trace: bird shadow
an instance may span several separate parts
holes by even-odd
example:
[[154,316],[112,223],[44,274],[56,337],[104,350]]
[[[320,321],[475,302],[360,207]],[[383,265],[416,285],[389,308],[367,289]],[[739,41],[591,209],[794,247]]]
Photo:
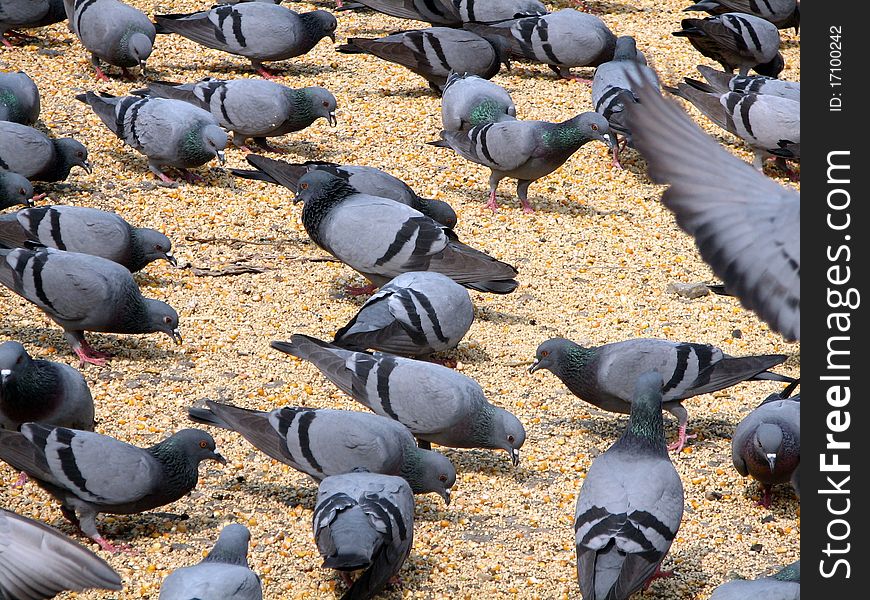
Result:
[[251,497],[271,499],[289,507],[301,505],[303,509],[313,512],[316,504],[318,485],[313,479],[306,478],[306,485],[297,486],[290,483],[280,484],[258,479],[251,479],[246,477],[239,485],[239,490]]
[[[106,367],[90,367],[106,371],[117,363],[125,361],[138,362],[147,360],[171,358],[176,353],[158,347],[152,340],[139,337],[128,336],[120,337],[110,334],[103,334],[88,332],[88,341],[97,349],[113,353]],[[43,349],[56,348],[62,353],[66,353],[67,343],[63,336],[62,332],[54,328],[9,326],[0,327],[0,335],[6,336]]]

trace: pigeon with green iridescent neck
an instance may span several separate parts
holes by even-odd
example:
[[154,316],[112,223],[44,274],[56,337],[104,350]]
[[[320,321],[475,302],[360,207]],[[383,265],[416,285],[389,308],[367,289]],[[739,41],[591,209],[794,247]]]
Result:
[[710,596],[710,600],[746,600],[750,599],[769,600],[800,600],[800,559],[771,575],[752,580],[740,579],[734,579],[717,587]]
[[611,149],[614,143],[607,120],[596,112],[586,112],[560,123],[512,120],[479,125],[466,132],[441,131],[442,140],[428,144],[443,147],[449,147],[468,160],[489,167],[491,171],[489,199],[486,206],[493,211],[497,210],[496,193],[499,182],[505,178],[517,179],[517,194],[526,213],[534,210],[527,197],[529,184],[555,171],[586,143],[595,140],[605,143]]
[[40,97],[38,88],[31,78],[22,71],[12,73],[0,73],[0,121],[8,121],[32,126],[37,121],[40,110]]
[[442,94],[441,111],[443,129],[447,131],[466,131],[478,125],[516,119],[516,108],[508,92],[499,85],[475,75],[469,74],[450,73]]
[[529,370],[532,373],[540,369],[550,370],[579,398],[604,410],[619,413],[629,413],[632,405],[635,381],[640,374],[654,370],[658,372],[665,382],[662,392],[664,409],[677,417],[679,424],[679,439],[669,449],[680,451],[689,437],[686,433],[688,414],[681,402],[687,398],[723,389],[745,381],[766,380],[791,383],[795,379],[767,371],[772,367],[786,361],[786,355],[766,355],[739,357],[728,356],[719,348],[706,344],[673,342],[660,339],[640,338],[611,343],[596,347],[585,347],[563,338],[554,338],[544,342],[538,347],[535,360]]
[[631,386],[631,407],[629,421],[621,437],[607,450],[594,460],[588,470],[578,496],[574,522],[578,583],[584,600],[625,600],[655,579],[673,574],[661,571],[660,567],[679,529],[684,508],[684,491],[680,478],[669,457],[664,436],[662,413],[662,378],[659,372],[646,372],[639,376]]

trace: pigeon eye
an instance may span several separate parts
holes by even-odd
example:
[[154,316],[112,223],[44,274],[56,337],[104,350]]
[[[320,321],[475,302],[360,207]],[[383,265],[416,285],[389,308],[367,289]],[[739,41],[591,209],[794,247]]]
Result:
[[323,107],[327,107],[328,109],[329,103],[325,101],[322,103]]
[[163,319],[164,323],[169,324],[171,323],[171,319],[169,316],[165,316]]
[[541,355],[542,357],[546,357],[550,354],[548,350],[543,350],[541,353]]
[[447,477],[445,474],[443,474],[439,476],[439,480],[442,482],[446,482],[448,478]]
[[298,187],[302,190],[304,190],[308,189],[309,185],[308,183],[301,183]]
[[207,441],[203,440],[199,442],[199,444],[200,448],[205,449],[209,446],[208,445]]
[[78,158],[82,158],[83,157],[83,153],[80,151],[76,153],[76,155]]
[[159,245],[155,245],[155,250],[159,251],[163,251],[163,250],[162,246],[158,244]]
[[509,435],[507,439],[508,439],[509,443],[513,443],[515,440],[514,436],[513,435]]
[[21,364],[22,360],[22,358],[23,357],[19,356],[16,361],[16,364]]
[[593,131],[597,131],[599,128],[596,124],[592,124],[591,127],[591,128]]

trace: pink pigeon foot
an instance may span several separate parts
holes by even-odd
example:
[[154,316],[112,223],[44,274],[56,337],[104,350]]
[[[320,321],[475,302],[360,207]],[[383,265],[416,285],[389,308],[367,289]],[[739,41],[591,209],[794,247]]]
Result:
[[592,84],[592,79],[584,77],[570,73],[562,75],[562,78],[568,80],[581,82],[591,86]]
[[344,584],[349,588],[353,586],[353,580],[351,576],[348,572],[344,571],[338,571],[339,575]]
[[762,498],[755,504],[769,510],[772,504],[772,496],[770,488],[766,485],[763,489]]
[[660,570],[660,565],[656,567],[656,570],[645,583],[643,589],[645,591],[649,588],[653,581],[657,579],[666,578],[674,576],[673,570],[665,571]]
[[256,68],[256,72],[264,78],[268,80],[278,79],[278,77],[273,74],[264,67],[260,66]]
[[348,295],[354,296],[369,295],[373,293],[378,287],[373,284],[368,284],[364,286],[346,286],[345,291]]
[[8,48],[13,48],[13,44],[4,36],[5,37],[0,38],[1,41],[2,39],[2,44]]
[[34,202],[35,202],[43,200],[46,196],[48,194],[44,193],[40,193],[42,194],[35,195],[30,199]]
[[343,0],[336,0],[336,8],[343,8]]
[[498,211],[498,204],[496,198],[496,192],[492,191],[489,196],[489,198],[485,206],[494,212]]
[[98,535],[92,539],[99,545],[102,550],[115,554],[122,552],[129,554],[138,554],[130,545],[126,544],[116,546],[112,544],[101,535]]
[[528,200],[522,199],[521,200],[522,210],[524,214],[530,214],[535,212],[534,208]]
[[191,184],[199,183],[204,181],[205,179],[201,176],[195,173],[189,171],[185,169],[180,169],[180,172],[185,181]]
[[108,76],[107,76],[99,66],[95,66],[95,75],[98,80],[107,82],[110,81]]
[[685,447],[686,443],[689,439],[694,439],[698,436],[694,434],[689,435],[686,433],[687,425],[680,425],[678,435],[678,440],[672,444],[668,445],[668,450],[679,452]]
[[23,486],[28,480],[28,475],[23,471],[21,471],[17,480],[12,487],[17,488],[23,487]]
[[80,361],[80,366],[84,366],[87,363],[93,364],[98,366],[102,366],[106,364],[107,359],[112,358],[111,354],[98,351],[85,342],[78,347],[74,348],[74,352]]
[[458,365],[458,361],[453,358],[439,358],[429,357],[428,361],[448,368],[455,369]]

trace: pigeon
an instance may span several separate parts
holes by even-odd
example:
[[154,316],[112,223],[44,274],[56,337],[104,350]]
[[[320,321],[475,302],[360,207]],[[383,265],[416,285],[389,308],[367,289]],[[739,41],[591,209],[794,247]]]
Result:
[[794,379],[767,371],[772,367],[783,363],[787,357],[779,354],[739,357],[731,357],[715,346],[705,344],[678,342],[649,338],[638,338],[587,348],[563,338],[553,338],[540,344],[536,352],[536,358],[529,370],[530,374],[542,368],[549,370],[561,380],[575,396],[606,411],[626,414],[630,412],[634,383],[640,374],[653,370],[657,371],[666,382],[662,389],[663,408],[675,416],[679,423],[679,440],[669,448],[680,452],[689,437],[686,433],[688,414],[681,402],[687,398],[720,390],[745,381],[758,380],[780,381],[790,383]]
[[27,352],[24,346],[16,341],[7,341],[0,345],[0,428],[16,430],[25,422],[34,422],[90,431],[94,430],[94,405],[91,393],[83,376],[67,364],[32,358]]
[[647,586],[653,579],[673,574],[659,569],[679,529],[684,507],[684,490],[679,476],[669,458],[664,438],[662,414],[662,379],[660,373],[653,371],[637,377],[632,394],[630,417],[624,433],[609,449],[594,459],[588,470],[578,496],[574,522],[579,586],[584,600],[624,600]]
[[569,79],[583,79],[570,73],[571,67],[594,67],[613,59],[616,43],[616,37],[602,20],[596,16],[571,9],[564,9],[552,13],[504,21],[492,24],[466,24],[466,28],[477,33],[499,37],[510,43],[510,56],[548,65],[559,77]]
[[104,258],[48,248],[34,250],[24,249],[0,250],[0,283],[37,306],[64,329],[64,335],[81,363],[104,364],[110,355],[94,350],[85,339],[84,331],[116,333],[140,333],[163,332],[180,345],[181,337],[178,331],[178,315],[172,307],[162,301],[144,298],[130,272],[124,267]]
[[153,229],[133,227],[117,214],[92,208],[56,205],[21,210],[16,213],[0,216],[0,247],[14,248],[18,247],[31,248],[47,247],[101,257],[122,265],[132,272],[139,271],[152,262],[161,259],[166,260],[175,266],[177,261],[171,252],[172,242],[163,234]]
[[120,591],[122,587],[121,578],[104,560],[53,528],[41,522],[27,518],[10,511],[0,508],[0,597],[18,600],[38,600],[49,599],[63,591],[82,591],[93,588]]
[[175,183],[160,168],[168,165],[177,168],[191,182],[198,178],[186,170],[189,168],[201,166],[216,157],[222,165],[225,161],[224,151],[228,138],[211,113],[181,100],[131,96],[117,97],[104,93],[87,92],[76,96],[77,99],[89,105],[104,124],[124,142],[147,157],[149,170],[165,183]]
[[773,394],[740,421],[732,438],[732,459],[735,469],[744,477],[751,476],[763,485],[763,495],[759,505],[769,509],[771,502],[771,485],[790,482],[793,474],[800,461],[800,394],[790,399],[787,395]]
[[434,25],[456,27],[468,22],[490,22],[530,15],[542,15],[548,12],[545,6],[538,0],[358,0],[359,3],[379,12],[396,17],[428,22]]
[[739,137],[751,147],[754,153],[753,166],[762,171],[764,158],[773,156],[785,166],[785,159],[800,160],[800,102],[777,96],[729,91],[721,94],[705,83],[688,78],[685,83],[679,83],[676,88],[664,86],[667,91],[688,101],[718,126]]
[[589,141],[598,140],[612,148],[615,143],[606,118],[594,112],[586,112],[560,123],[553,123],[542,121],[505,121],[474,126],[469,132],[441,131],[441,140],[428,143],[440,147],[449,147],[466,159],[491,169],[489,198],[485,206],[495,212],[498,208],[496,193],[499,182],[505,178],[517,179],[517,192],[524,214],[535,211],[527,198],[529,185],[553,172],[568,160],[572,154]]
[[405,426],[391,419],[362,412],[298,407],[285,407],[266,412],[245,409],[208,400],[205,408],[192,407],[188,410],[190,418],[196,422],[236,431],[262,452],[320,481],[329,476],[352,472],[353,468],[362,467],[374,473],[400,476],[406,479],[415,493],[437,492],[449,505],[451,488],[454,484],[456,476],[454,467],[446,457],[433,451],[417,448],[412,434]]
[[456,9],[463,23],[471,23],[478,22],[485,23],[530,16],[536,16],[545,15],[549,12],[546,6],[538,0],[439,0],[445,3],[452,3]]
[[436,272],[407,272],[396,277],[380,288],[378,292],[369,298],[349,323],[336,332],[333,343],[342,347],[355,350],[373,349],[408,356],[426,356],[455,348],[469,329],[474,318],[474,308],[468,291],[448,277]]
[[731,91],[736,92],[777,96],[800,102],[800,83],[777,79],[770,77],[758,75],[751,75],[743,76],[716,70],[703,65],[698,65],[697,68],[713,91],[723,94]]
[[60,427],[50,427],[35,423],[24,423],[19,433],[0,429],[0,459],[24,472],[60,502],[63,515],[84,534],[100,545],[102,549],[113,553],[118,550],[97,531],[96,518],[98,513],[121,514],[136,514],[174,502],[190,492],[198,483],[198,464],[204,460],[211,459],[226,465],[226,459],[216,452],[214,439],[206,432],[194,429],[185,429],[148,448],[140,448],[105,435]]
[[456,213],[450,205],[440,200],[421,198],[403,181],[377,168],[368,166],[346,165],[320,161],[307,161],[303,163],[289,163],[252,154],[248,154],[245,159],[257,170],[229,169],[232,174],[244,178],[265,181],[284,186],[297,194],[299,177],[312,170],[323,170],[343,179],[361,193],[391,199],[411,207],[450,229],[455,228],[457,221]]
[[31,127],[16,123],[0,121],[0,169],[17,173],[32,181],[53,182],[66,180],[73,166],[79,166],[90,174],[92,170],[88,158],[88,152],[84,145],[71,138],[50,138],[44,133]]
[[[360,470],[351,473],[329,476],[320,483],[313,518],[313,531],[319,552],[324,559],[322,567],[338,570],[351,588],[342,596],[342,600],[360,600],[374,598],[400,570],[411,550],[413,542],[414,498],[408,483],[400,477],[371,473]],[[365,569],[355,582],[351,582],[349,572]]]
[[155,15],[158,33],[176,33],[204,46],[248,58],[257,72],[268,79],[273,76],[263,65],[263,61],[279,61],[303,55],[310,51],[322,38],[329,37],[334,43],[337,21],[331,13],[321,10],[304,13],[298,13],[279,5],[261,2],[247,2],[234,5],[219,5],[210,10],[187,14]]
[[504,294],[512,292],[518,286],[516,269],[460,242],[452,231],[414,209],[392,200],[360,193],[345,180],[325,171],[317,170],[306,173],[299,180],[295,201],[303,201],[302,221],[308,235],[317,245],[362,274],[377,287],[398,275],[412,271],[432,271],[444,274],[463,286],[483,292]]
[[748,75],[750,68],[760,74],[775,77],[784,69],[784,59],[779,51],[780,36],[776,26],[765,20],[751,15],[736,13],[726,13],[721,15],[700,19],[688,18],[681,21],[682,30],[672,33],[678,37],[687,37],[694,48],[703,55],[720,63],[725,70],[731,72],[738,69],[740,75]]
[[454,73],[449,74],[442,96],[441,105],[442,127],[445,131],[468,131],[474,126],[516,119],[516,108],[508,92],[499,85],[475,75]]
[[753,580],[735,579],[718,586],[710,597],[710,600],[745,600],[751,598],[756,598],[766,600],[800,600],[800,559],[782,569],[774,575],[763,577]]
[[263,596],[261,580],[249,567],[247,557],[250,532],[244,525],[233,523],[223,528],[214,546],[207,556],[196,565],[177,569],[165,578],[159,593],[159,600],[189,600],[194,598],[200,600],[262,600]]
[[27,29],[48,26],[62,21],[67,18],[64,6],[63,0],[3,0],[0,4],[0,40],[6,47],[12,47],[12,43],[6,38],[14,35],[22,39],[27,37],[19,33],[10,31],[14,28],[19,29]]
[[40,97],[38,88],[31,78],[23,71],[12,73],[0,73],[0,121],[8,121],[26,125],[32,125],[36,123],[40,112]]
[[266,138],[279,136],[304,129],[320,118],[327,119],[331,127],[337,124],[335,113],[337,101],[331,92],[321,87],[290,88],[271,81],[250,79],[222,80],[208,77],[195,83],[183,84],[164,82],[151,82],[147,89],[131,92],[135,94],[183,100],[210,112],[221,127],[233,133],[232,143],[241,149],[251,151],[245,144],[250,136],[259,147],[267,151],[278,151],[267,144]]
[[695,11],[702,11],[712,15],[717,15],[730,12],[750,14],[768,21],[775,25],[780,29],[794,27],[796,32],[799,30],[800,18],[800,8],[797,0],[765,0],[761,3],[754,0],[702,0],[684,9],[684,12]]
[[655,71],[638,61],[638,53],[635,40],[630,36],[620,36],[617,41],[613,60],[604,63],[596,68],[592,83],[592,101],[596,111],[606,119],[614,138],[613,151],[613,165],[621,168],[619,161],[619,145],[616,134],[622,134],[627,145],[631,145],[631,134],[625,121],[625,104],[637,102],[637,98],[633,92],[628,72],[637,74],[657,88],[660,84]]
[[481,36],[473,32],[444,27],[433,27],[428,29],[403,31],[378,39],[350,37],[346,43],[338,47],[339,52],[350,54],[366,53],[387,61],[398,64],[425,78],[436,93],[441,93],[451,72],[471,73],[488,80],[497,74],[502,63],[509,70],[510,65],[507,53],[507,44],[499,37]]
[[18,205],[29,206],[33,206],[34,191],[31,183],[24,177],[16,173],[0,170],[0,209],[3,209]]
[[474,380],[451,369],[440,365],[377,352],[372,355],[362,352],[349,351],[307,336],[294,334],[289,342],[272,341],[273,348],[311,362],[331,381],[343,391],[377,414],[397,420],[408,428],[426,449],[432,442],[446,447],[504,449],[515,466],[519,461],[519,451],[526,438],[524,427],[513,414],[488,402],[482,389]]
[[800,339],[800,195],[794,189],[781,186],[730,153],[698,127],[675,103],[665,100],[658,91],[648,86],[638,85],[635,90],[642,102],[630,106],[629,119],[635,145],[648,163],[650,175],[655,182],[671,185],[662,196],[662,203],[675,213],[680,227],[694,237],[701,255],[729,290],[736,295],[744,306],[755,312],[776,331],[789,340]]

